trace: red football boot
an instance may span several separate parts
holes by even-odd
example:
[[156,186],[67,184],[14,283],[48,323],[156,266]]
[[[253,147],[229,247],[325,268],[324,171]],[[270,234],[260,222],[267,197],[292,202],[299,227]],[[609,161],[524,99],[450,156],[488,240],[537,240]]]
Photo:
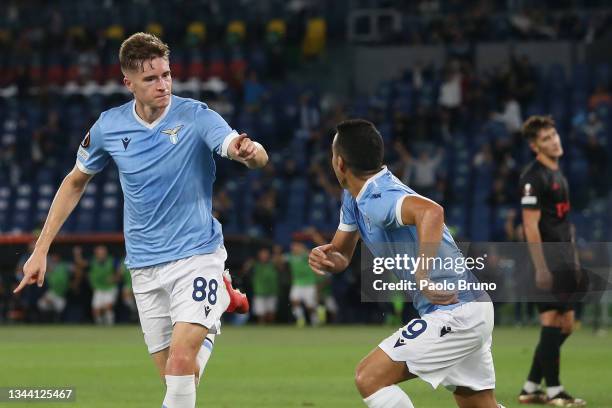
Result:
[[230,297],[230,302],[225,312],[233,312],[241,314],[245,314],[249,312],[249,302],[247,296],[238,289],[234,289],[232,285],[232,280],[230,275],[229,270],[225,270],[223,274],[223,279],[227,290]]

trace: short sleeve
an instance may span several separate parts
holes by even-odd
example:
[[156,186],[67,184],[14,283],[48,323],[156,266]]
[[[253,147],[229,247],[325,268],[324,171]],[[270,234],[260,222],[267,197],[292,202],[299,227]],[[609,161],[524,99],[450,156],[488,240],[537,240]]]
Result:
[[229,157],[227,152],[231,141],[236,137],[238,137],[238,133],[230,127],[224,119],[217,113],[209,108],[204,104],[199,104],[196,108],[195,119],[196,127],[199,131],[199,135],[211,151],[215,152],[222,157]]
[[536,174],[528,173],[521,177],[520,181],[521,195],[521,207],[528,209],[539,209],[541,205],[541,201],[543,192],[543,182],[542,184]]
[[108,162],[110,157],[104,146],[103,134],[100,128],[100,118],[86,134],[78,149],[76,163],[78,169],[84,173],[92,175],[102,171]]
[[354,211],[355,204],[354,200],[346,190],[343,191],[341,210],[340,208],[340,220],[338,230],[348,232],[352,232],[358,230],[356,218]]
[[401,209],[404,198],[409,195],[406,191],[397,189],[399,190],[393,190],[381,192],[374,192],[367,197],[366,211],[368,217],[373,224],[385,228],[390,228],[403,226],[401,215]]

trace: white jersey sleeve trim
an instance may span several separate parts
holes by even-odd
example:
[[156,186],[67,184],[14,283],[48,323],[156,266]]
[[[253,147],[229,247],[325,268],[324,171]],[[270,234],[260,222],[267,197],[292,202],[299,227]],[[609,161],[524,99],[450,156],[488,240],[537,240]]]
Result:
[[228,158],[228,149],[230,144],[235,138],[239,137],[239,135],[235,130],[226,136],[223,142],[221,149],[221,156],[225,158]]
[[405,194],[396,201],[395,212],[396,219],[398,224],[401,226],[407,225],[403,223],[402,216],[402,206],[404,199],[410,194]]
[[76,165],[79,170],[84,173],[89,175],[93,175],[97,174],[97,172],[87,168],[77,159],[76,161]]
[[337,229],[346,232],[352,232],[357,230],[357,225],[355,224],[348,224],[340,223]]

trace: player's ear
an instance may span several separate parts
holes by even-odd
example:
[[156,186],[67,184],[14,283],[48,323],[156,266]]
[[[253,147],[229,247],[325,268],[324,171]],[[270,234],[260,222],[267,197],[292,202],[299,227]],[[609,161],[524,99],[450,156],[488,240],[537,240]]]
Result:
[[124,75],[123,80],[124,85],[132,92],[133,92],[133,83],[128,77],[125,73]]
[[340,172],[345,173],[346,171],[346,165],[344,160],[341,155],[337,155],[337,167]]

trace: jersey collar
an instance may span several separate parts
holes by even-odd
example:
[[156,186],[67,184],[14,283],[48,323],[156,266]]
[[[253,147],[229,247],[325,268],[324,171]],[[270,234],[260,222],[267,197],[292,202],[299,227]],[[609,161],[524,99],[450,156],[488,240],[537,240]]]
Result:
[[166,116],[170,110],[173,98],[171,94],[169,105],[165,109],[163,113],[152,123],[148,123],[138,116],[136,112],[136,103],[135,98],[132,104],[132,113],[137,122],[149,129],[152,129],[160,123]]
[[367,188],[368,185],[387,172],[387,167],[383,165],[383,168],[377,173],[372,176],[367,180],[366,180],[358,194],[355,199],[357,202],[365,192]]

